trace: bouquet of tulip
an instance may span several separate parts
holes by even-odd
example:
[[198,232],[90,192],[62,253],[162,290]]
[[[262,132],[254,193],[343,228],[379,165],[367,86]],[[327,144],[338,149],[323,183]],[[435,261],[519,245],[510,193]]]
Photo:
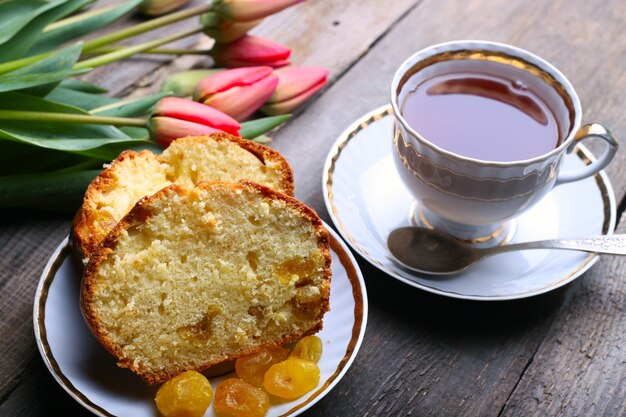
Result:
[[[288,67],[289,49],[272,41],[248,35],[247,31],[256,25],[265,17],[304,0],[214,0],[204,5],[170,13],[173,9],[183,6],[188,0],[131,0],[93,10],[84,10],[93,0],[64,0],[38,1],[6,0],[0,4],[0,106],[0,207],[37,207],[47,209],[74,209],[91,179],[99,173],[102,165],[116,157],[124,149],[149,149],[158,152],[174,139],[182,136],[226,132],[262,142],[269,139],[263,134],[286,122],[291,111],[322,87],[326,81],[327,70],[313,67]],[[132,56],[139,53],[209,54],[219,68],[191,71],[174,75],[165,82],[162,93],[136,99],[117,99],[104,96],[104,90],[95,85],[71,78],[97,67]],[[111,45],[119,41],[196,15],[200,16],[200,24],[184,31],[132,46]],[[167,14],[81,43],[65,46],[68,42],[109,24],[137,8],[149,16]],[[161,45],[203,31],[217,41],[210,50],[159,49]],[[261,112],[269,116],[248,120]]]

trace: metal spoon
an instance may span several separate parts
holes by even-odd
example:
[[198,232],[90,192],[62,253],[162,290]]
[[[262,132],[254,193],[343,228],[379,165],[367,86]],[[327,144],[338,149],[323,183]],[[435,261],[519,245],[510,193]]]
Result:
[[578,239],[560,239],[529,242],[485,248],[476,248],[466,244],[444,233],[430,229],[414,227],[402,227],[392,231],[388,238],[387,242],[390,252],[398,263],[411,270],[424,273],[440,275],[460,272],[476,262],[486,257],[500,253],[531,249],[563,249],[622,255],[626,255],[626,235],[619,235],[590,237]]

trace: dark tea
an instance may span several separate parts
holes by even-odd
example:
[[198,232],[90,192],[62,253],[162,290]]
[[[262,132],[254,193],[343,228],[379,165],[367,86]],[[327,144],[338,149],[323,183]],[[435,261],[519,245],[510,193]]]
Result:
[[542,99],[526,87],[522,82],[491,75],[465,72],[440,75],[426,80],[410,91],[407,95],[402,106],[402,113],[405,119],[412,128],[428,141],[446,150],[462,156],[488,161],[508,162],[527,159],[546,154],[558,146],[560,142],[558,126],[552,112]]

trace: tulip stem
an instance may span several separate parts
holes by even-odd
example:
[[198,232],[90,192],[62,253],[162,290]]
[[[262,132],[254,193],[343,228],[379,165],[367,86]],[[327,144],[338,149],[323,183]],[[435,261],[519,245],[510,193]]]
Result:
[[138,118],[128,118],[118,117],[98,116],[78,114],[46,112],[26,111],[0,110],[0,120],[18,120],[35,121],[50,122],[69,123],[92,124],[99,124],[121,126],[125,126],[146,127],[146,120]]
[[102,46],[117,42],[160,27],[191,17],[211,11],[212,7],[211,2],[202,6],[195,7],[168,14],[164,16],[146,21],[142,23],[111,33],[102,36],[85,42],[82,52],[89,52]]
[[112,52],[101,55],[90,59],[84,60],[74,65],[74,69],[92,68],[111,63],[154,48],[163,44],[169,43],[182,38],[201,32],[203,28],[200,26],[195,28],[173,34],[162,38],[147,42],[138,45],[123,47]]
[[[209,49],[200,49],[196,50],[190,49],[160,48],[154,48],[145,51],[142,53],[148,54],[171,55],[208,55],[211,50]],[[124,48],[124,46],[111,45],[113,46],[105,46],[92,51],[90,53],[96,54],[100,54],[114,52],[120,50]]]

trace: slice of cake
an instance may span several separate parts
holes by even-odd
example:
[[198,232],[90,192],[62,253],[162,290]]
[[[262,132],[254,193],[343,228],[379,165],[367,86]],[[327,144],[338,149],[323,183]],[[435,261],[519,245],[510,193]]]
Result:
[[150,195],[167,186],[174,183],[192,186],[199,181],[221,181],[236,182],[240,180],[249,180],[275,189],[289,195],[293,195],[293,178],[291,168],[283,157],[277,152],[266,146],[244,139],[226,134],[218,134],[207,136],[182,138],[175,141],[159,156],[147,150],[139,152],[125,151],[88,186],[82,205],[74,219],[71,234],[71,242],[80,259],[87,259],[94,249],[117,223],[142,197]]
[[93,253],[85,269],[81,295],[81,307],[92,332],[109,351],[117,357],[119,366],[129,368],[149,383],[159,383],[187,369],[198,370],[257,351],[265,347],[289,343],[321,329],[323,315],[329,308],[330,265],[329,236],[315,212],[293,198],[264,186],[249,182],[232,183],[211,182],[198,184],[195,188],[172,185],[140,201],[115,227]]

